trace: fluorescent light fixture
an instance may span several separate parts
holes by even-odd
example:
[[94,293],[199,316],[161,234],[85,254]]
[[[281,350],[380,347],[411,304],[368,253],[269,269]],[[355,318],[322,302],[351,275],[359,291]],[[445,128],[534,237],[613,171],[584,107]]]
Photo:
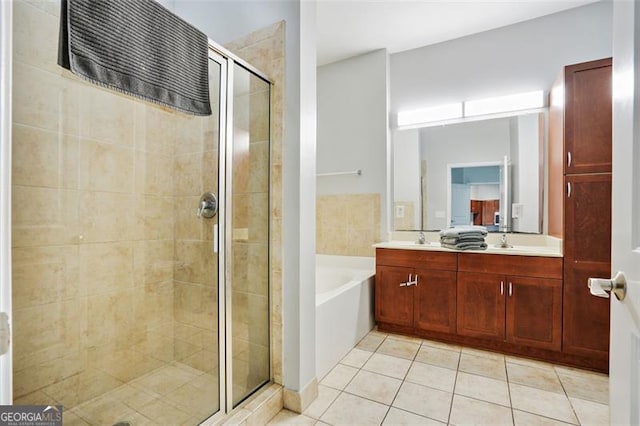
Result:
[[544,107],[544,92],[540,90],[536,91],[523,93],[499,97],[468,101],[464,102],[464,116],[475,116],[492,114],[531,109],[540,108]]
[[451,104],[438,106],[424,109],[398,112],[397,117],[397,122],[398,126],[406,126],[454,119],[462,117],[462,103]]

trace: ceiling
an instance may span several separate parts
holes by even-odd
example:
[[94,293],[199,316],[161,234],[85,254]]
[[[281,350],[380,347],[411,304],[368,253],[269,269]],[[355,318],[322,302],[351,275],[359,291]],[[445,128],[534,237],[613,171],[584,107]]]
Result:
[[317,0],[317,59],[319,66],[386,47],[390,53],[394,53],[457,38],[476,33],[489,30],[592,3],[596,0],[458,0],[422,0],[418,1],[396,0]]

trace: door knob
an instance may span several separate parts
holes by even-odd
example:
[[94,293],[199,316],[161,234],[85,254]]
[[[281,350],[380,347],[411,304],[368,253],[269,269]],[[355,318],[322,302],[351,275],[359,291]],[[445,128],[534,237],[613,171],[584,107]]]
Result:
[[615,276],[611,279],[593,278],[588,278],[588,286],[592,295],[600,297],[609,298],[609,293],[613,292],[618,300],[622,301],[625,297],[626,293],[626,279],[623,272],[617,272]]

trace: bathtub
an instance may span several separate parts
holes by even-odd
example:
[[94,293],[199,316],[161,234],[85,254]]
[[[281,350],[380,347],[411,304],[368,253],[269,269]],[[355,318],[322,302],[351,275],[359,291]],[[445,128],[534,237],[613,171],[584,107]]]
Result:
[[375,257],[364,257],[317,255],[316,262],[316,374],[320,380],[341,359],[374,327],[374,293]]

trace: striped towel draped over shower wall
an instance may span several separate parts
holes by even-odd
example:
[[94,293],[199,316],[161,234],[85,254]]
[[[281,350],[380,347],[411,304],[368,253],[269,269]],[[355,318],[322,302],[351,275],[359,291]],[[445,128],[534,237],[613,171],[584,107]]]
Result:
[[196,115],[211,115],[208,82],[208,40],[207,36],[169,11],[153,0],[62,0],[58,64],[79,76],[95,83],[185,112]]

